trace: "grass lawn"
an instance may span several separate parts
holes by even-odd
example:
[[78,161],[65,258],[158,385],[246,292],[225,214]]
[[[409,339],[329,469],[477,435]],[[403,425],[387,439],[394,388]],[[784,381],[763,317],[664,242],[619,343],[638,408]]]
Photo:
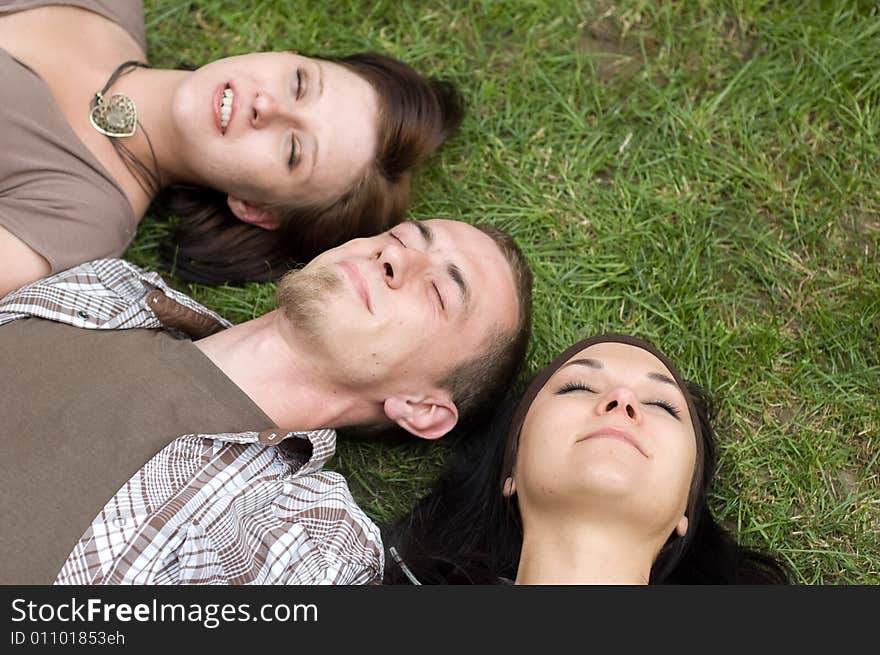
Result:
[[[799,583],[880,583],[880,52],[880,10],[875,2],[773,2],[756,0],[482,1],[184,2],[180,0],[146,0],[148,51],[153,65],[195,64],[256,50],[291,49],[328,55],[374,50],[402,58],[421,71],[457,81],[467,101],[468,113],[460,133],[415,178],[411,217],[490,222],[516,236],[536,274],[534,332],[528,363],[531,373],[577,338],[613,329],[654,340],[687,374],[713,391],[719,409],[720,469],[712,507],[744,542],[771,548],[791,563]],[[332,467],[344,473],[359,504],[377,521],[391,520],[427,489],[443,460],[443,441],[399,446],[341,442]],[[169,280],[237,323],[274,308],[274,284],[211,288]],[[141,265],[157,268],[156,244],[169,227],[148,217],[126,256]]]

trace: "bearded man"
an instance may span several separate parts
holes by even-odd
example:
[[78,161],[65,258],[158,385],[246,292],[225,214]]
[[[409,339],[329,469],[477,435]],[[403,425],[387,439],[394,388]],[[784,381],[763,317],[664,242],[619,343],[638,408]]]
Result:
[[434,220],[401,224],[378,236],[353,240],[320,255],[279,283],[277,310],[235,326],[165,284],[159,277],[118,259],[91,262],[34,283],[0,300],[0,414],[3,434],[0,444],[0,584],[247,584],[380,583],[384,553],[378,529],[353,500],[343,477],[321,469],[335,451],[335,428],[397,425],[419,438],[436,439],[495,401],[510,382],[526,351],[530,327],[531,273],[517,245],[504,233],[455,221]]

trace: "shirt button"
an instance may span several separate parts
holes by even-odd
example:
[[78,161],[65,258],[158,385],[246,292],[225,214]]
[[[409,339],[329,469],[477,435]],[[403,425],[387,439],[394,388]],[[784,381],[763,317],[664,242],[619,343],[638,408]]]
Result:
[[265,445],[273,445],[280,442],[285,434],[278,430],[273,430],[264,430],[258,434],[258,441]]
[[126,524],[127,522],[125,518],[121,517],[117,517],[113,519],[113,524],[118,528],[123,528]]
[[283,484],[282,490],[285,495],[292,495],[293,489],[294,489],[294,485],[293,484],[288,482]]

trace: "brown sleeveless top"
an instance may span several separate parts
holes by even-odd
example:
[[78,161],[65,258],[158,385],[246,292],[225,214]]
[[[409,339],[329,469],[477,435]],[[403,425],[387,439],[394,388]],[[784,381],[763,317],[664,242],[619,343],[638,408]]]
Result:
[[[0,154],[0,224],[48,261],[53,273],[92,259],[120,256],[134,237],[139,221],[120,186],[79,139],[67,122],[45,82],[32,70],[0,48]],[[70,5],[90,10],[118,23],[146,50],[142,5],[141,0],[70,0],[66,2],[43,0],[0,0],[0,16],[47,5]]]

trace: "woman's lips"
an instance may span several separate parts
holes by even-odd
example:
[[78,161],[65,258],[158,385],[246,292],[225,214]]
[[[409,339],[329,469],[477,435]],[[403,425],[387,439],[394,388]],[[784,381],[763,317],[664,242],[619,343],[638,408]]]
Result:
[[648,457],[638,440],[631,434],[625,430],[609,426],[600,428],[577,440],[579,442],[587,440],[596,437],[601,437],[612,438],[624,441],[638,450],[643,456]]
[[225,83],[218,86],[215,91],[212,104],[213,108],[213,113],[216,127],[219,133],[223,136],[223,132],[220,119],[220,107],[224,90],[226,87]]
[[373,312],[371,307],[370,296],[366,281],[356,266],[348,262],[341,262],[339,265],[347,275],[359,296],[361,297],[368,311],[372,314]]
[[[234,89],[230,83],[223,83],[216,88],[213,97],[213,107],[212,107],[215,125],[219,133],[223,136],[229,128],[231,124],[236,111],[237,99],[234,93]],[[231,89],[233,92],[232,104],[229,119],[226,128],[223,128],[221,118],[221,109],[224,93],[227,88]]]

